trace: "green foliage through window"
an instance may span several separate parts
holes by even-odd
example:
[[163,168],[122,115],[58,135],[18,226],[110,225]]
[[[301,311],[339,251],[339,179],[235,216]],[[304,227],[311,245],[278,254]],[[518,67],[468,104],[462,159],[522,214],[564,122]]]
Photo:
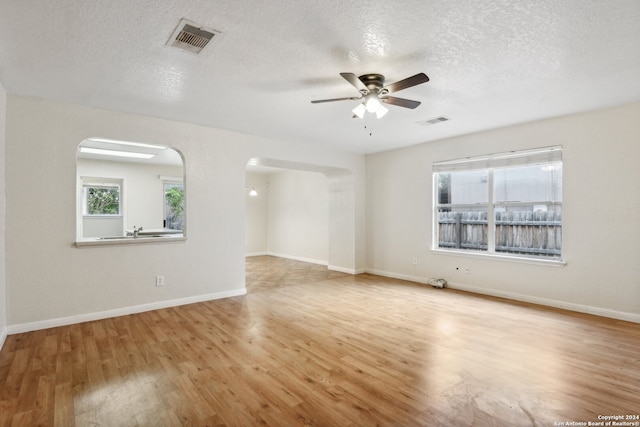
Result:
[[177,187],[170,187],[166,192],[167,202],[169,206],[174,217],[179,217],[183,214],[184,206],[183,202],[184,200],[184,189]]
[[164,209],[165,219],[164,223],[166,228],[170,229],[183,230],[184,228],[185,193],[183,183],[164,183]]
[[88,215],[116,215],[120,214],[119,187],[85,187],[86,195],[86,207]]

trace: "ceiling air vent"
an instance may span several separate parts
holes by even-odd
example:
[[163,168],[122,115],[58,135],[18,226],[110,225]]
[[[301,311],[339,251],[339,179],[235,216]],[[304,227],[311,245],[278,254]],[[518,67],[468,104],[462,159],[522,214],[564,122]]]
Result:
[[207,46],[212,39],[220,34],[220,32],[215,30],[205,28],[185,19],[182,19],[174,32],[171,36],[166,45],[186,50],[198,54]]
[[443,122],[450,120],[449,118],[443,116],[432,119],[416,122],[416,124],[425,126],[437,124]]

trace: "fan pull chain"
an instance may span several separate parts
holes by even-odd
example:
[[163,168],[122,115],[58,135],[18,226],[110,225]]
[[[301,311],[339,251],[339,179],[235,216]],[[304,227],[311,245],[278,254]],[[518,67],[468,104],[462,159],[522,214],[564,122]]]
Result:
[[372,134],[372,131],[368,129],[366,122],[365,120],[364,127],[365,131],[369,131],[369,135],[371,138]]

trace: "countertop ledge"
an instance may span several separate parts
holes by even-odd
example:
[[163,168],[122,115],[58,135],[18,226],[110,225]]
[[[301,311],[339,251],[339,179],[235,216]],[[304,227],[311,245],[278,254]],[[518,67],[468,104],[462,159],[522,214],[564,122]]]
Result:
[[116,245],[157,244],[183,242],[187,240],[187,237],[182,235],[178,236],[169,234],[158,237],[146,236],[143,235],[136,238],[131,237],[113,238],[108,239],[100,238],[89,238],[76,241],[75,246],[79,248],[90,246],[112,246]]

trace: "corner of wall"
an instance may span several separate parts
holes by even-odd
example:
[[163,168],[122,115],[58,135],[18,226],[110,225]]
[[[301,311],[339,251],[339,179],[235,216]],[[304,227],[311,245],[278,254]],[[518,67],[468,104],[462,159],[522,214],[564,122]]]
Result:
[[0,350],[2,349],[7,335],[7,307],[6,274],[6,258],[5,241],[6,219],[6,194],[5,190],[6,184],[6,175],[5,171],[6,159],[6,93],[0,82]]

